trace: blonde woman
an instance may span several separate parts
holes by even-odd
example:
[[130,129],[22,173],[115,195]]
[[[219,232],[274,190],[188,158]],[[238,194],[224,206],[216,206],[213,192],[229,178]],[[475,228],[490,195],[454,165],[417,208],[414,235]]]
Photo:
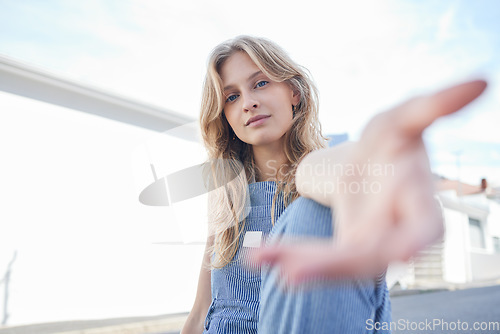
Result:
[[[265,39],[242,36],[218,45],[210,55],[203,93],[200,121],[204,142],[211,160],[207,163],[206,177],[216,190],[209,193],[209,238],[200,274],[196,299],[182,333],[256,333],[259,319],[261,279],[259,270],[249,262],[250,253],[264,241],[275,223],[280,227],[274,234],[286,234],[283,226],[311,226],[310,230],[296,229],[312,236],[332,237],[331,210],[313,201],[295,201],[299,196],[295,179],[298,164],[311,152],[325,147],[326,142],[318,122],[317,95],[314,85],[304,69],[292,61],[282,49]],[[378,279],[358,280],[346,287],[322,287],[328,293],[303,291],[303,298],[299,300],[281,293],[273,296],[270,291],[280,291],[274,274],[267,282],[267,322],[259,328],[264,332],[303,333],[312,332],[336,332],[329,321],[333,318],[338,329],[347,328],[353,333],[364,329],[365,323],[358,322],[351,327],[342,326],[340,316],[351,313],[358,319],[365,317],[372,321],[390,321],[390,305],[383,276]],[[362,160],[370,153],[348,144],[332,150],[321,150],[335,161]],[[294,274],[289,248],[260,253],[259,261],[280,262]],[[302,177],[301,193],[324,204],[342,206],[347,202],[326,200],[334,195],[306,188]],[[315,310],[321,310],[314,324],[295,310],[290,303],[282,304],[283,300],[305,302],[297,310],[305,310],[309,304]],[[270,326],[268,321],[287,322],[286,326]],[[307,261],[302,255],[299,268],[304,268]],[[378,273],[384,268],[383,263],[370,274]],[[315,229],[315,218],[320,217],[319,229]],[[317,259],[325,258],[324,248],[320,254]],[[383,143],[384,138],[378,138],[378,142],[372,144]],[[309,248],[304,248],[305,254],[311,253]],[[327,219],[331,228],[325,228]],[[336,317],[324,317],[336,313]],[[346,199],[350,196],[339,196]]]
[[257,269],[249,269],[248,256],[249,250],[259,246],[286,207],[297,197],[294,178],[296,166],[304,156],[314,150],[325,147],[326,138],[322,137],[318,117],[316,89],[306,71],[292,61],[282,49],[268,40],[243,36],[221,44],[214,49],[210,57],[203,92],[200,121],[204,142],[210,158],[207,174],[219,190],[210,192],[210,235],[199,279],[197,296],[192,310],[183,329],[183,333],[256,333],[258,317],[260,290],[260,275]]

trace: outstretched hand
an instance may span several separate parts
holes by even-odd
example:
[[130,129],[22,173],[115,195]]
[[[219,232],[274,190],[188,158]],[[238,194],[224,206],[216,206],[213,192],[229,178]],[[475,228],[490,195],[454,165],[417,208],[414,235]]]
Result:
[[254,260],[258,263],[267,263],[280,266],[290,283],[294,284],[318,276],[332,278],[359,276],[375,276],[384,270],[390,262],[407,259],[426,246],[441,238],[444,230],[441,209],[435,198],[432,174],[422,138],[423,131],[437,118],[456,112],[479,96],[485,90],[486,82],[479,80],[454,86],[431,95],[414,98],[399,106],[375,116],[365,128],[359,141],[352,145],[340,162],[351,171],[338,176],[339,184],[345,185],[342,189],[338,187],[328,195],[335,217],[335,240],[306,242],[300,244],[272,246],[259,249],[254,254]]

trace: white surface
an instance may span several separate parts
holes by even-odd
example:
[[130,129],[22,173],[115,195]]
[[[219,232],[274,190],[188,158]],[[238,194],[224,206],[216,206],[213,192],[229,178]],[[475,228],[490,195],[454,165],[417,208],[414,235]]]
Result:
[[[183,208],[147,207],[138,202],[139,191],[154,180],[149,163],[156,163],[158,176],[163,176],[189,163],[188,159],[179,159],[187,149],[200,160],[203,156],[195,153],[194,144],[141,129],[105,119],[0,92],[0,152],[2,159],[0,166],[0,200],[3,204],[0,213],[0,279],[4,273],[14,251],[17,250],[17,258],[12,266],[8,309],[10,325],[65,320],[150,315],[183,312],[190,310],[194,297],[204,245],[182,245],[181,222],[175,218],[183,215]],[[190,205],[188,214],[204,218],[206,208]],[[201,233],[207,230],[202,219],[193,222]],[[180,243],[176,245],[154,244],[167,241]]]

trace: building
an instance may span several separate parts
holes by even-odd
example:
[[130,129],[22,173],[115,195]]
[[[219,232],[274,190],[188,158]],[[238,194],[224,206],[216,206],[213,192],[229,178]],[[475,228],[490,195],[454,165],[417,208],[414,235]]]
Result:
[[442,206],[445,225],[445,233],[442,240],[424,250],[410,262],[406,268],[406,272],[399,280],[401,287],[432,287],[446,285],[458,285],[500,279],[500,193],[498,188],[488,187],[487,182],[484,178],[480,185],[475,186],[442,177],[438,177],[436,181],[438,196]]

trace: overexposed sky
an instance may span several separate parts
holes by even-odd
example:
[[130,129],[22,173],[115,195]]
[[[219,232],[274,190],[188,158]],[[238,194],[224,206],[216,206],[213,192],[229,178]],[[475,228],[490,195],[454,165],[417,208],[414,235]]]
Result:
[[[0,53],[16,58],[85,83],[132,98],[154,104],[197,118],[206,59],[211,49],[220,42],[240,34],[248,34],[270,38],[286,49],[296,61],[308,68],[317,82],[321,96],[320,118],[326,134],[347,132],[355,140],[371,115],[416,94],[425,93],[458,81],[480,77],[489,79],[490,87],[483,97],[464,112],[437,123],[427,134],[433,167],[453,178],[455,163],[450,165],[446,156],[461,149],[463,142],[478,142],[472,150],[464,150],[461,159],[467,162],[467,154],[484,151],[480,159],[471,159],[479,166],[499,168],[500,137],[496,130],[500,114],[500,72],[500,25],[495,13],[500,12],[500,5],[496,0],[460,1],[270,1],[236,2],[232,1],[106,1],[93,0],[84,2],[52,1],[1,1],[0,26]],[[470,182],[477,182],[482,175],[469,174]]]

